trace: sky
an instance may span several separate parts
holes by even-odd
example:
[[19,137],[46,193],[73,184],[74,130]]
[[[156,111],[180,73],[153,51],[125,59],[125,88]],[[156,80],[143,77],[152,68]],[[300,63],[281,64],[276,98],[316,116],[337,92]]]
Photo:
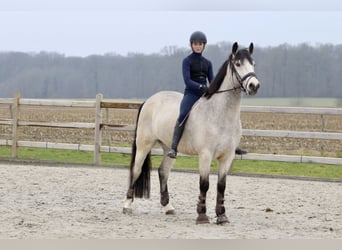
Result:
[[236,42],[247,46],[251,42],[260,47],[275,46],[286,43],[292,45],[307,43],[313,46],[321,44],[342,44],[341,26],[342,22],[342,0],[236,0],[175,0],[171,1],[155,0],[128,0],[122,1],[104,0],[0,0],[0,52],[17,51],[38,53],[42,51],[59,53],[68,56],[78,56],[99,55],[110,53],[125,55],[129,53],[158,53],[166,46],[189,47],[189,37],[193,31],[202,30],[207,36],[209,44],[216,44],[220,42]]

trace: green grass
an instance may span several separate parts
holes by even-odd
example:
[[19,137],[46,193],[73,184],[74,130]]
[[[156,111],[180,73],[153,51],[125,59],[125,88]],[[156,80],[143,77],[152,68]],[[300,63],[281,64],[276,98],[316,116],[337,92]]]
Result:
[[[335,178],[342,179],[342,166],[340,165],[317,164],[303,163],[277,162],[248,160],[235,160],[233,164],[233,173],[265,174],[266,175],[297,176],[327,178]],[[92,164],[93,160],[93,152],[53,149],[46,149],[21,147],[18,151],[18,159],[44,160],[45,161]],[[130,162],[130,155],[118,153],[101,153],[101,164],[106,165],[123,165],[128,166]],[[194,157],[179,157],[176,162],[174,168],[179,169],[198,170],[198,158]],[[11,147],[0,146],[0,157],[8,158],[11,157]],[[161,156],[152,156],[152,163],[154,167],[158,167],[162,158]],[[211,168],[212,171],[218,171],[217,161],[213,161]]]

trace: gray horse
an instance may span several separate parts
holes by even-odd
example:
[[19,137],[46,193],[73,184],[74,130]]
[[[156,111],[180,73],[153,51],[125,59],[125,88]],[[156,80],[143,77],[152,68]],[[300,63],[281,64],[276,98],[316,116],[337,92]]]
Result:
[[[241,135],[240,110],[241,97],[243,92],[249,95],[255,95],[260,87],[259,82],[254,72],[254,61],[251,56],[253,52],[253,43],[246,49],[238,50],[238,44],[234,43],[231,54],[209,86],[208,92],[197,101],[189,114],[182,138],[177,149],[180,153],[199,157],[200,189],[199,200],[197,206],[197,224],[210,223],[206,211],[206,196],[209,186],[209,177],[211,161],[218,159],[219,167],[217,189],[217,201],[216,205],[217,225],[229,222],[225,214],[224,199],[224,194],[226,186],[226,176],[232,164],[236,148],[239,144]],[[148,198],[150,193],[150,170],[151,166],[150,153],[153,146],[158,142],[164,151],[163,160],[158,170],[160,182],[161,204],[166,214],[174,214],[174,208],[170,203],[167,182],[170,171],[175,161],[167,156],[172,140],[173,127],[178,116],[182,93],[167,91],[162,91],[151,96],[139,109],[134,140],[133,144],[130,171],[129,185],[123,209],[123,213],[132,213],[132,205],[134,196],[140,198],[144,197]]]

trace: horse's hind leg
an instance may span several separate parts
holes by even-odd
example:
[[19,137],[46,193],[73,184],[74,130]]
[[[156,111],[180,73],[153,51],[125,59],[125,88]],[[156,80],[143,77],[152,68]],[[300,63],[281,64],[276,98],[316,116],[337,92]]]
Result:
[[170,203],[169,198],[168,185],[167,183],[170,171],[175,161],[176,160],[166,156],[166,152],[164,149],[164,157],[160,166],[158,169],[159,178],[160,184],[160,193],[161,197],[160,198],[160,202],[165,213],[166,214],[174,214],[174,209],[172,205]]
[[[136,152],[132,157],[134,157],[134,164],[132,167],[130,175],[132,176],[130,178],[128,190],[126,194],[126,198],[124,202],[123,213],[128,214],[132,213],[132,205],[134,197],[135,191],[135,183],[138,179],[142,171],[142,167],[145,162],[146,158],[149,157],[149,153],[151,148],[153,144],[147,146],[139,148]],[[143,196],[143,194],[140,195]]]

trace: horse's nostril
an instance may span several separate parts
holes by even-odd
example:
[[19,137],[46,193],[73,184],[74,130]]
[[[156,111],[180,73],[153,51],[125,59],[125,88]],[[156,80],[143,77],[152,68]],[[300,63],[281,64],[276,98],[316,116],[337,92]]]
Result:
[[251,95],[255,95],[257,93],[260,86],[261,85],[257,82],[258,83],[250,82],[248,86],[248,94]]
[[249,86],[250,90],[255,91],[257,91],[259,89],[260,85],[258,84],[256,84],[252,82],[252,84],[251,82]]

